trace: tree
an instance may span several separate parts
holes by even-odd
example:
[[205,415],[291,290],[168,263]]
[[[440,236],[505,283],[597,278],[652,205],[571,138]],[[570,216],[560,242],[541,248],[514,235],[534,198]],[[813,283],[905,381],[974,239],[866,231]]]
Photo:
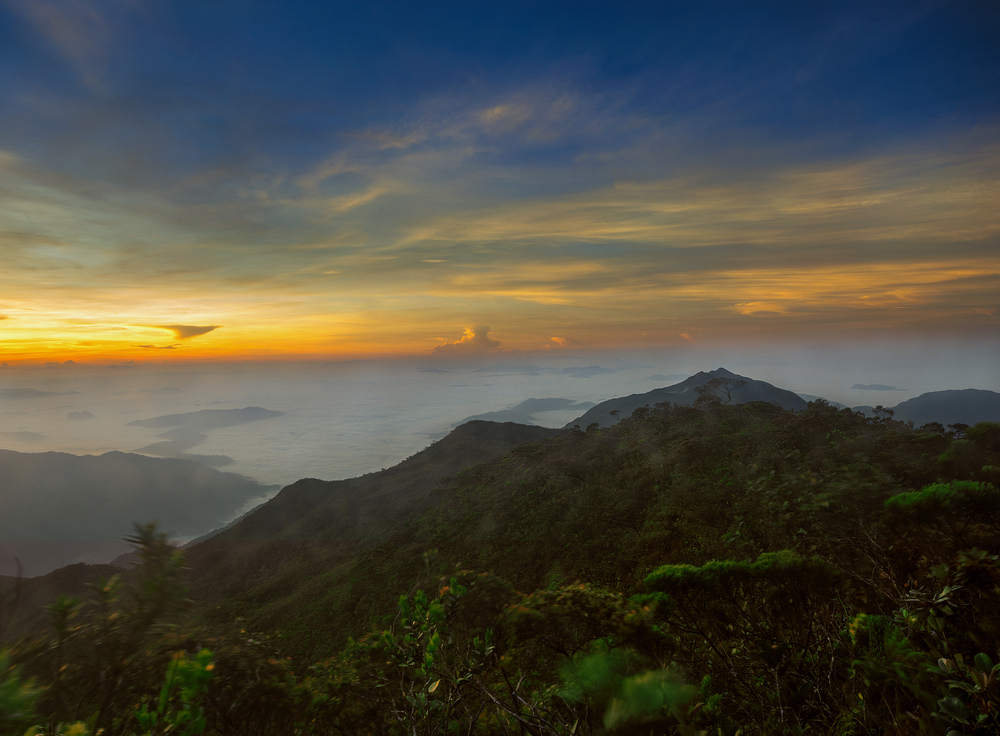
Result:
[[[699,397],[708,396],[713,396],[719,399],[723,405],[729,404],[732,398],[732,393],[748,383],[746,380],[722,377],[718,377],[712,379],[705,384],[694,389],[699,395]],[[722,400],[724,396],[725,401]]]

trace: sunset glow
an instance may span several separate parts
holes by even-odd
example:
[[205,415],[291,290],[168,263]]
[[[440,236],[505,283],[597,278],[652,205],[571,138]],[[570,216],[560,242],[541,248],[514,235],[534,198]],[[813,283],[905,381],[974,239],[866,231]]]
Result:
[[[638,11],[582,11],[571,20],[561,8],[466,11],[458,28],[445,23],[446,7],[418,19],[400,6],[387,37],[375,17],[359,12],[346,19],[308,4],[286,14],[276,5],[223,11],[95,0],[66,5],[49,0],[8,0],[0,6],[2,77],[0,110],[0,353],[7,364],[435,355],[435,347],[474,341],[486,352],[662,347],[690,343],[885,336],[996,342],[1000,333],[1000,63],[989,33],[998,29],[998,14],[986,4],[866,5],[846,2],[810,18],[745,7],[724,21],[668,3]],[[699,30],[705,39],[676,51],[679,40]],[[206,34],[222,39],[211,52],[199,40]],[[750,59],[727,54],[740,44]]]

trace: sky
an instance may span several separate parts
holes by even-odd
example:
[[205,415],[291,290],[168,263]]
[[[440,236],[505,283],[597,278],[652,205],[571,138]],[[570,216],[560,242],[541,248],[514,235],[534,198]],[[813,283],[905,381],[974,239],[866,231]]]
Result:
[[323,359],[410,355],[444,359],[552,352],[816,343],[834,351],[839,344],[998,345],[1000,335],[1000,4],[992,2],[617,2],[389,3],[127,0],[0,0],[0,358],[10,366],[60,362]]

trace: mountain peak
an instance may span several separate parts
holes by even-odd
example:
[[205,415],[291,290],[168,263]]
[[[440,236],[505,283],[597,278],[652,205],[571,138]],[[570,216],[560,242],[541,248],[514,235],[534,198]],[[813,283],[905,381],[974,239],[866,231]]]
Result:
[[710,371],[702,371],[674,385],[644,393],[613,399],[600,403],[565,426],[571,427],[577,424],[582,428],[596,422],[599,426],[611,426],[619,420],[610,413],[615,410],[620,418],[628,417],[636,408],[667,402],[683,405],[692,405],[699,395],[697,389],[715,379],[722,378],[743,381],[743,385],[732,390],[732,404],[743,404],[758,401],[772,403],[792,411],[803,411],[807,406],[807,402],[793,392],[776,387],[768,383],[734,373],[723,367]]

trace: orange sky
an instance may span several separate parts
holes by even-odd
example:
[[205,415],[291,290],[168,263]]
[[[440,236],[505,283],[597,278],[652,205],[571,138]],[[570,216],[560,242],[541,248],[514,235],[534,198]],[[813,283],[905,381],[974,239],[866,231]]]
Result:
[[[763,170],[755,181],[729,182],[724,172],[616,184],[575,194],[441,211],[430,209],[397,220],[392,233],[378,238],[362,228],[371,212],[340,226],[334,217],[318,242],[269,243],[239,252],[236,243],[194,231],[174,224],[191,217],[190,208],[177,207],[176,218],[113,191],[96,212],[77,181],[53,180],[9,154],[2,159],[3,174],[15,195],[14,219],[33,217],[35,232],[7,234],[0,344],[6,362],[143,360],[428,354],[435,346],[460,340],[466,329],[487,324],[503,350],[640,347],[695,341],[722,342],[750,333],[785,336],[867,332],[996,334],[1000,313],[1000,177],[1000,160],[994,147],[972,146],[958,155],[918,149],[867,160],[822,162]],[[293,201],[275,204],[278,213],[293,210],[308,220],[330,203]]]
[[[492,19],[539,35],[537,58],[509,38],[492,46],[460,41],[443,19],[413,19],[426,39],[397,28],[407,65],[385,67],[371,54],[347,76],[336,46],[301,19],[265,5],[243,18],[191,17],[189,25],[128,4],[90,0],[70,5],[18,2],[0,4],[0,15],[21,30],[0,53],[14,82],[0,97],[0,361],[11,363],[271,359],[406,355],[453,355],[509,351],[642,348],[749,341],[961,336],[996,343],[1000,334],[1000,138],[990,77],[996,48],[977,35],[984,25],[952,8],[878,14],[860,2],[841,14],[794,17],[746,9],[727,26],[695,9],[639,17],[535,12]],[[220,35],[214,58],[176,40],[214,23],[243,25],[239,35]],[[232,38],[272,41],[286,51],[258,59]],[[336,33],[379,35],[379,43],[396,43],[359,16]],[[661,37],[687,38],[687,27],[707,34],[681,52]],[[980,60],[971,67],[948,49],[976,47]],[[304,25],[286,38],[268,13]],[[310,64],[291,61],[312,42]]]

